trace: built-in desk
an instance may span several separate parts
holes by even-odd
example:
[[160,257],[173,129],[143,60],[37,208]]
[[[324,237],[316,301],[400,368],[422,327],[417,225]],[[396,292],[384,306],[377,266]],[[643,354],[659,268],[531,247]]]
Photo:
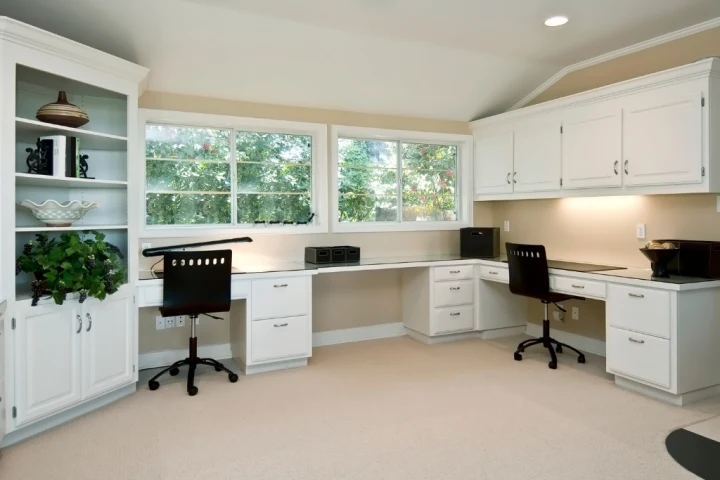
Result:
[[[313,275],[370,270],[401,269],[403,322],[409,335],[426,344],[480,335],[483,339],[522,333],[527,323],[528,299],[510,294],[506,285],[509,280],[508,266],[503,259],[471,259],[448,255],[368,258],[356,263],[319,265],[295,262],[240,266],[234,270],[231,282],[232,300],[245,300],[241,305],[235,304],[231,312],[231,344],[234,358],[238,359],[247,374],[307,364],[312,352],[312,279]],[[559,263],[566,268],[550,268],[550,284],[553,291],[606,302],[606,341],[607,371],[616,376],[616,383],[679,404],[720,393],[720,349],[716,348],[720,341],[720,281],[685,277],[653,279],[649,270],[633,268],[592,272],[573,270],[573,263]],[[150,272],[142,272],[137,285],[138,307],[149,307],[162,305],[162,279]]]

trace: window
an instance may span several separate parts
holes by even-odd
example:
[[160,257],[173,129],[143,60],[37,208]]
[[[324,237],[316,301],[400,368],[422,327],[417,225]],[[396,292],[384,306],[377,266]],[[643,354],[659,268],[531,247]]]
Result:
[[416,230],[455,229],[468,224],[472,207],[468,181],[472,176],[468,173],[472,144],[469,136],[407,132],[345,127],[333,127],[334,153],[334,231]]
[[145,196],[144,200],[145,236],[186,235],[188,229],[199,229],[203,234],[223,230],[246,230],[256,232],[306,233],[327,231],[323,215],[325,203],[323,181],[318,181],[324,174],[326,134],[326,126],[322,125],[145,110]]

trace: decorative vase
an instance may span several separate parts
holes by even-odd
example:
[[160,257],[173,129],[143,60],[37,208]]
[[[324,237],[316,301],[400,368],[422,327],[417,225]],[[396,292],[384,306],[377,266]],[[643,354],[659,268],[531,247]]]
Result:
[[73,128],[77,128],[84,125],[89,122],[89,117],[81,108],[68,102],[65,91],[60,91],[56,102],[42,106],[37,112],[36,117],[40,121]]

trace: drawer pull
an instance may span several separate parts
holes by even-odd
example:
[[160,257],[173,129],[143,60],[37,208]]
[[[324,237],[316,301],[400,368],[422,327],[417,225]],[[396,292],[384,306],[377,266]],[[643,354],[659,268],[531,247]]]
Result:
[[461,287],[450,287],[450,291],[451,290],[455,291],[460,290]]
[[644,340],[638,340],[631,337],[629,337],[629,341],[633,343],[642,344],[646,343],[645,342]]
[[281,324],[274,324],[274,327],[277,328],[287,327],[288,325],[288,323],[283,323]]
[[628,293],[628,296],[633,298],[637,298],[641,299],[645,297],[643,294],[640,294]]
[[283,288],[288,287],[288,284],[276,284],[272,286],[275,288]]
[[451,274],[458,274],[462,272],[459,270],[454,270],[449,272]]
[[460,314],[460,312],[454,312],[449,314],[451,315],[449,316],[459,316]]
[[498,272],[496,271],[488,271],[488,274],[491,275],[498,275]]
[[583,289],[586,287],[582,285],[571,284],[572,288],[579,289]]

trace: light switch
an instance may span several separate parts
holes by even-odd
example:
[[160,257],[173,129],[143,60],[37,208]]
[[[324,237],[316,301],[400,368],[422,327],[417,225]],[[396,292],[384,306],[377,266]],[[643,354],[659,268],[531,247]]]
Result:
[[639,239],[646,239],[646,224],[641,223],[636,225],[636,238]]
[[504,230],[505,232],[509,232],[510,230],[510,223],[507,219],[505,222],[504,220]]

